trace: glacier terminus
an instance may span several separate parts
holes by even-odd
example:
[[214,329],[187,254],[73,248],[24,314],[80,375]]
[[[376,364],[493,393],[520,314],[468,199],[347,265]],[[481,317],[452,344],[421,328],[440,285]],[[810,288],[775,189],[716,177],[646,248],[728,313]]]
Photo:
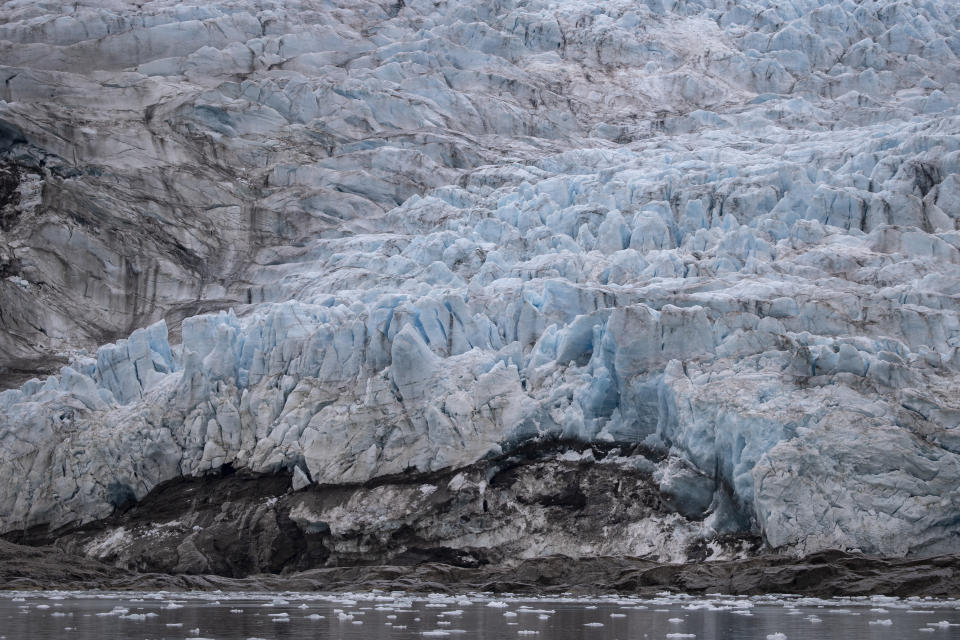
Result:
[[[151,0],[13,0],[0,4],[0,367],[0,533],[54,536],[111,517],[166,485],[226,473],[283,478],[281,489],[241,513],[225,502],[221,512],[266,534],[316,541],[315,564],[406,557],[417,544],[481,562],[543,557],[640,556],[666,562],[734,558],[765,551],[798,556],[834,549],[897,558],[960,552],[960,3],[934,0],[463,0]],[[184,522],[152,523],[152,536],[173,535],[172,551],[151,565],[189,572],[280,570],[285,562],[219,570],[201,542],[213,521]],[[130,525],[115,524],[71,543],[86,555],[138,565],[139,544]]]

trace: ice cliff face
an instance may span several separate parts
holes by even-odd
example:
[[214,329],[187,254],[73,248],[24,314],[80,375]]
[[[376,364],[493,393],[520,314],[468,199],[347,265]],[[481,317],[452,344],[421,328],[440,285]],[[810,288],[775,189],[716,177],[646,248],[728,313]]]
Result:
[[539,438],[646,450],[637,463],[706,541],[726,533],[759,533],[769,547],[799,553],[837,547],[895,556],[960,550],[960,144],[960,6],[953,2],[677,1],[353,2],[223,0],[199,4],[110,2],[6,2],[0,17],[0,351],[10,370],[34,370],[62,357],[71,362],[57,374],[0,394],[0,524],[3,531],[95,519],[166,480],[232,467],[257,472],[293,470],[295,487],[363,482],[390,474],[455,469]]

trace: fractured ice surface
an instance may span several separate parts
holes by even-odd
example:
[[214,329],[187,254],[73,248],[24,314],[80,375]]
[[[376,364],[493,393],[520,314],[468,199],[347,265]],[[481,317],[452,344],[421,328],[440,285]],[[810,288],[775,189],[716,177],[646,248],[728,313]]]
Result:
[[[217,1],[195,6],[158,0],[140,7],[120,0],[108,3],[33,3],[0,8],[0,151],[23,167],[17,218],[0,240],[0,258],[17,271],[2,281],[2,310],[19,309],[0,347],[20,355],[32,304],[48,304],[48,288],[86,281],[86,317],[106,318],[121,306],[133,334],[75,359],[58,374],[0,395],[0,529],[100,518],[167,479],[221,468],[293,472],[295,489],[461,466],[538,437],[642,445],[663,461],[637,460],[681,515],[703,522],[703,535],[758,532],[770,547],[802,552],[835,547],[892,555],[960,551],[960,399],[960,112],[960,7],[950,2],[681,1],[383,3]],[[155,271],[136,293],[136,314],[119,288],[125,263],[103,234],[63,214],[53,192],[101,205],[99,226],[122,214],[165,231],[141,246]],[[58,334],[42,344],[71,348],[67,307]],[[43,200],[28,211],[30,181],[43,179]],[[232,310],[196,316],[206,298]],[[197,256],[206,267],[185,273],[183,256]]]

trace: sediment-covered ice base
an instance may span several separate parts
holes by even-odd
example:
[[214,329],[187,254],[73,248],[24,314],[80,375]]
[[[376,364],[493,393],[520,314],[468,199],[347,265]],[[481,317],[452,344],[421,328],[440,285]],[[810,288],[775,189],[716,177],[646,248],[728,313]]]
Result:
[[[21,173],[19,215],[0,237],[19,270],[2,281],[3,312],[47,303],[50,287],[71,288],[70,265],[52,269],[44,241],[101,275],[85,301],[109,323],[124,299],[117,264],[124,247],[57,210],[52,193],[71,187],[80,209],[127,188],[134,196],[103,216],[150,216],[186,251],[231,272],[207,270],[202,283],[157,246],[151,303],[138,288],[140,329],[85,356],[68,339],[35,338],[74,359],[56,375],[0,393],[0,524],[3,531],[100,518],[166,480],[231,467],[254,472],[293,471],[295,487],[363,482],[392,474],[457,468],[539,438],[613,444],[638,452],[636,461],[707,541],[725,533],[760,533],[767,547],[799,554],[833,547],[893,556],[960,551],[960,115],[960,6],[951,2],[797,2],[749,1],[359,3],[220,1],[193,7],[159,0],[136,7],[120,0],[110,3],[7,3],[0,11],[0,148]],[[185,318],[172,341],[162,317],[176,304],[206,296],[225,310]],[[188,215],[164,190],[199,203]],[[59,322],[100,322],[88,312]],[[261,208],[251,223],[249,201]]]

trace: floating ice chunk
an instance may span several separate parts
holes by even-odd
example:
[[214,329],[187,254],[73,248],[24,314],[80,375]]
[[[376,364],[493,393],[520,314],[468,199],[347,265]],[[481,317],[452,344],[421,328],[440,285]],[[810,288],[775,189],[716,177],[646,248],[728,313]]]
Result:
[[879,619],[875,620],[871,620],[868,624],[873,625],[885,626],[889,626],[893,624],[892,619]]
[[128,620],[139,621],[144,621],[151,617],[156,617],[158,614],[150,612],[145,614],[141,613],[132,613],[124,615],[119,616],[119,618]]
[[553,609],[536,609],[524,606],[518,609],[518,613],[535,614],[553,614],[557,612]]
[[775,632],[766,636],[766,640],[787,640],[786,634],[779,632]]

